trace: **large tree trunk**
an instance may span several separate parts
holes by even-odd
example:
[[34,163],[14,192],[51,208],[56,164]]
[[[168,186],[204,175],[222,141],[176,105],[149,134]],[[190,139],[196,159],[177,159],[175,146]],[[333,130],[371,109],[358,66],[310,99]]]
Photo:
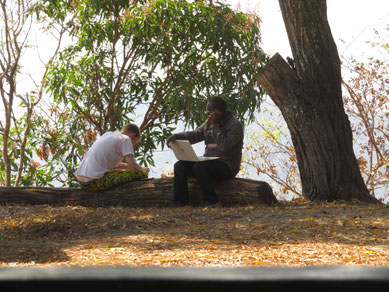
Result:
[[337,50],[327,19],[325,0],[279,0],[295,63],[295,68],[291,68],[277,53],[266,66],[258,78],[258,84],[262,86],[280,109],[287,123],[295,149],[302,183],[303,195],[311,200],[324,200],[328,201],[357,199],[368,202],[379,202],[370,195],[363,181],[352,147],[352,133],[349,121],[344,109],[342,99],[340,62]]
[[[137,181],[122,185],[100,192],[92,193],[81,189],[73,188],[54,188],[32,187],[18,188],[0,187],[0,205],[13,203],[20,204],[43,204],[66,205],[103,206],[113,205],[132,206],[171,206],[173,203],[173,178],[164,178],[162,179],[152,179]],[[215,183],[215,188],[221,203],[225,205],[260,204],[272,204],[277,202],[270,186],[265,182],[238,178],[222,182]],[[197,205],[203,201],[198,183],[193,179],[189,179],[189,187],[191,203]]]

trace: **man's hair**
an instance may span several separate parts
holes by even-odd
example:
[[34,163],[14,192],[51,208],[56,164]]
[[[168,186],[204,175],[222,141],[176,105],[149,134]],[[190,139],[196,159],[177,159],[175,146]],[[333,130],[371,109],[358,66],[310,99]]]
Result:
[[140,137],[140,130],[138,126],[134,124],[130,123],[125,125],[124,125],[121,130],[122,135],[123,134],[126,134],[135,133],[135,137]]
[[227,105],[224,99],[220,97],[214,97],[210,99],[209,102],[214,108],[220,110],[222,113],[226,113],[227,109]]

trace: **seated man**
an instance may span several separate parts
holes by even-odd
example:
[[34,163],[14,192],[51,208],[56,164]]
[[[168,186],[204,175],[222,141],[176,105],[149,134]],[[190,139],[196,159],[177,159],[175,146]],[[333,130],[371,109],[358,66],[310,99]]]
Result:
[[217,196],[213,186],[212,180],[224,180],[233,178],[239,172],[242,154],[243,142],[243,125],[231,113],[227,111],[227,106],[224,100],[216,96],[208,102],[206,111],[208,118],[202,125],[193,131],[178,133],[169,137],[167,141],[168,145],[178,139],[183,140],[189,140],[191,145],[204,140],[206,146],[204,156],[213,156],[220,157],[220,159],[197,162],[179,161],[174,164],[174,202],[176,206],[182,206],[189,203],[187,177],[195,177],[198,181],[206,204],[214,204],[218,202]]
[[[107,132],[97,139],[88,151],[86,155],[82,160],[75,174],[75,176],[80,184],[85,188],[92,191],[102,190],[106,188],[132,181],[137,179],[146,178],[150,168],[141,167],[135,160],[133,147],[140,141],[140,129],[134,124],[127,124],[122,128],[121,132],[117,131],[113,132]],[[115,170],[126,170],[124,171],[113,171]]]

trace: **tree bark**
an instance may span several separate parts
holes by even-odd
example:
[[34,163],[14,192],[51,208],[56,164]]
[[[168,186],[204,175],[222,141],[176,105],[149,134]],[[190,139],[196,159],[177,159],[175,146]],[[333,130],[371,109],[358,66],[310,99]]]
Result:
[[301,178],[303,195],[310,200],[323,200],[327,201],[356,199],[367,202],[379,202],[370,195],[363,181],[352,146],[352,133],[349,120],[344,110],[342,98],[340,61],[327,19],[325,0],[279,0],[280,5],[295,63],[295,68],[290,67],[278,53],[274,56],[259,75],[258,84],[262,86],[282,112],[289,129],[296,153]]
[[[126,184],[100,192],[93,193],[77,188],[54,188],[32,187],[17,188],[11,187],[0,187],[0,204],[4,205],[12,203],[21,204],[29,204],[33,205],[40,204],[65,205],[104,206],[116,205],[131,206],[171,206],[173,203],[173,178],[164,178],[160,179],[151,179],[133,182]],[[224,205],[271,204],[278,203],[274,195],[271,188],[266,182],[235,178],[231,180],[215,183],[215,188],[219,197],[220,202]],[[196,206],[203,201],[199,186],[194,179],[189,179],[189,188],[191,203]]]

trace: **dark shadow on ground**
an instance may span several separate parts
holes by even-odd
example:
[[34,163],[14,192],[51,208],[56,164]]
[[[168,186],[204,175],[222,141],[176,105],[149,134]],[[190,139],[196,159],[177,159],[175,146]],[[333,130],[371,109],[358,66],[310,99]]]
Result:
[[[64,249],[83,244],[90,244],[91,247],[120,246],[121,242],[117,238],[128,238],[126,244],[133,246],[142,251],[157,251],[194,249],[205,243],[213,244],[217,248],[216,242],[235,247],[243,244],[249,246],[284,244],[295,242],[329,242],[353,245],[389,245],[388,233],[389,229],[389,208],[382,206],[374,206],[355,203],[341,204],[310,203],[304,204],[281,203],[275,206],[252,206],[225,208],[221,207],[141,208],[110,207],[104,208],[64,207],[58,208],[47,206],[14,206],[2,207],[0,217],[0,263],[57,263],[70,261]],[[133,236],[147,237],[147,240],[130,241]]]

